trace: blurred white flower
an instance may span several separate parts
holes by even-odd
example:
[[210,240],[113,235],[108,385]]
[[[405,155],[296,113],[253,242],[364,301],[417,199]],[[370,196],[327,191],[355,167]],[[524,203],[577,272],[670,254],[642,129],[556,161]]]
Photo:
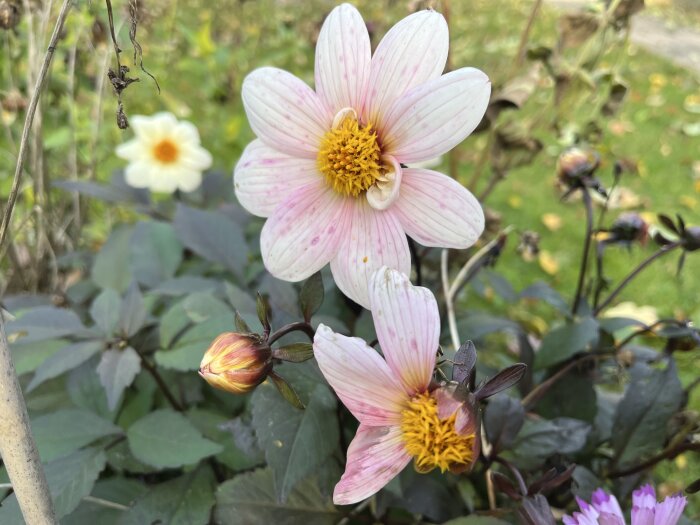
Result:
[[131,117],[130,123],[135,135],[133,139],[118,146],[115,154],[129,162],[125,172],[126,183],[135,188],[147,188],[155,192],[172,193],[178,189],[187,192],[193,191],[201,185],[202,172],[212,165],[212,155],[200,145],[200,138],[196,127],[188,121],[178,121],[172,113],[163,112],[148,116],[139,115]]

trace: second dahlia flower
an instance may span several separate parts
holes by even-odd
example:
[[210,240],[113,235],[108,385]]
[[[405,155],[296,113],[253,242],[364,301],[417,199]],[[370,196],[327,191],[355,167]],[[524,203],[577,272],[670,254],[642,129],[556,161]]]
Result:
[[[662,502],[657,502],[654,488],[648,484],[633,492],[633,505],[631,513],[631,525],[676,525],[680,518],[687,502],[686,498],[679,495],[669,496]],[[564,525],[625,525],[625,519],[617,499],[612,495],[599,488],[593,493],[590,504],[577,497],[580,512],[574,512],[573,516],[564,516],[563,521]]]
[[436,300],[428,289],[411,285],[408,277],[394,270],[382,267],[372,278],[369,292],[371,309],[377,335],[384,357],[360,339],[343,336],[322,325],[318,327],[313,343],[315,357],[323,374],[340,399],[360,422],[357,434],[348,448],[346,470],[335,488],[333,500],[337,504],[351,504],[371,496],[382,488],[412,460],[418,472],[427,472],[435,468],[459,472],[470,469],[478,455],[479,440],[475,413],[468,404],[458,403],[446,387],[435,388],[431,383],[439,342],[440,322]]
[[400,21],[385,35],[372,56],[368,31],[358,10],[345,3],[328,14],[318,37],[315,62],[315,91],[288,72],[266,66],[247,75],[242,88],[243,103],[256,139],[246,148],[234,171],[235,194],[249,212],[267,219],[261,235],[261,252],[266,267],[274,276],[291,282],[305,279],[329,263],[339,289],[362,306],[369,307],[368,277],[384,265],[409,273],[410,257],[406,234],[425,246],[465,248],[473,244],[484,229],[484,216],[478,201],[458,182],[436,171],[406,167],[437,157],[460,143],[474,130],[483,116],[490,97],[490,83],[485,73],[470,67],[443,74],[449,48],[448,27],[441,14],[430,10],[417,12]]

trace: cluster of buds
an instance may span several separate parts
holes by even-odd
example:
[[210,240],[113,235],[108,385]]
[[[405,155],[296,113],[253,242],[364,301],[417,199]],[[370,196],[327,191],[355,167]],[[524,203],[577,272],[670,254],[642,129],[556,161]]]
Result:
[[557,162],[556,171],[558,180],[565,189],[564,198],[578,189],[592,188],[602,195],[607,196],[606,192],[599,181],[593,176],[600,165],[600,157],[597,152],[589,148],[576,146],[567,149],[560,155]]

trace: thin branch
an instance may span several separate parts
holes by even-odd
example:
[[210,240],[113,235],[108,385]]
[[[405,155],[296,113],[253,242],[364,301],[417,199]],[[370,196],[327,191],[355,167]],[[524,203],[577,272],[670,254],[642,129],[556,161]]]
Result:
[[542,0],[536,0],[531,11],[526,24],[522,32],[518,48],[513,65],[512,74],[516,70],[521,67],[524,61],[526,53],[526,47],[531,31],[540,8],[542,4]]
[[307,335],[311,342],[313,342],[315,331],[310,323],[302,321],[299,322],[291,323],[282,327],[271,334],[266,342],[270,345],[289,333],[296,331],[303,331]]
[[184,412],[184,407],[175,397],[170,390],[155,366],[133,345],[134,350],[138,353],[141,358],[141,362],[144,367],[154,379],[163,394],[174,409],[180,412]]
[[460,345],[460,338],[456,321],[456,315],[454,309],[453,299],[450,293],[450,286],[448,274],[448,249],[443,249],[441,253],[441,275],[447,313],[450,333],[453,346],[456,352]]
[[681,242],[676,242],[662,247],[637,266],[610,294],[594,311],[592,315],[596,316],[611,303],[628,284],[644,269],[657,259],[666,254],[681,246]]
[[34,90],[32,94],[26,115],[17,158],[17,162],[11,189],[0,225],[0,246],[3,245],[7,235],[22,179],[23,167],[26,158],[30,132],[35,114],[59,38],[69,11],[72,5],[72,0],[64,0],[58,16]]
[[531,409],[533,405],[543,397],[555,384],[569,373],[572,369],[587,361],[603,357],[607,354],[599,354],[583,354],[575,358],[546,380],[539,384],[528,393],[521,401],[521,405],[527,410]]
[[591,198],[587,188],[582,188],[582,198],[584,203],[586,215],[586,227],[583,251],[577,286],[572,306],[572,315],[576,315],[583,291],[588,264],[588,259],[590,248],[593,223],[593,214]]
[[654,466],[658,463],[665,460],[672,459],[687,451],[700,451],[700,443],[687,442],[683,442],[673,446],[671,446],[655,456],[637,465],[625,469],[613,471],[607,475],[611,478],[625,477],[648,469]]

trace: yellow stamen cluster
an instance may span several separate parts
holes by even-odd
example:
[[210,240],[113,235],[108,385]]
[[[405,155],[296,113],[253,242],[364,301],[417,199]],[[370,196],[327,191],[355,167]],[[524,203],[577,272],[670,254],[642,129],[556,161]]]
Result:
[[417,472],[426,473],[437,467],[443,472],[454,466],[470,464],[473,458],[474,434],[462,435],[458,434],[455,429],[456,414],[451,415],[448,419],[440,420],[438,416],[436,400],[427,392],[416,396],[409,402],[409,407],[402,412],[401,428],[406,451],[414,457],[414,464]]
[[155,159],[164,164],[169,164],[174,162],[178,159],[179,153],[179,147],[169,139],[164,139],[154,145],[152,151]]
[[371,187],[383,173],[383,169],[381,161],[381,150],[377,140],[376,132],[372,130],[372,125],[361,126],[355,118],[348,117],[324,136],[317,158],[319,170],[324,174],[329,185],[337,192],[343,195],[357,197]]

